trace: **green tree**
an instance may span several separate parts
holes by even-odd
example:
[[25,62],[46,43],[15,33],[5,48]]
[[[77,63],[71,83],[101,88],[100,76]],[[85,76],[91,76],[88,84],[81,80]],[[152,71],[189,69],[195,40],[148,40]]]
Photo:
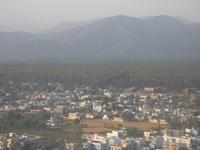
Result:
[[25,120],[23,123],[23,126],[25,129],[30,128],[31,125],[29,120]]
[[7,100],[11,101],[15,101],[20,99],[19,98],[16,92],[13,91],[11,92],[10,93],[7,97],[6,95]]
[[167,123],[170,123],[171,121],[170,116],[166,114],[165,113],[164,118]]
[[82,126],[81,126],[77,124],[76,124],[73,129],[73,130],[75,134],[77,139],[82,135],[83,131]]
[[80,121],[77,117],[75,120],[74,118],[74,124],[76,124],[76,125],[80,123]]
[[30,115],[32,120],[33,119],[35,118],[35,114],[32,114]]
[[35,119],[33,123],[35,128],[36,126],[37,128],[37,124],[39,123],[39,121]]
[[121,128],[122,126],[122,124],[118,124],[118,127]]
[[1,92],[0,93],[0,98],[7,96],[6,95],[5,93]]
[[37,124],[37,128],[40,129],[45,129],[46,127],[46,123],[42,122],[42,123]]
[[21,120],[21,113],[15,113],[14,116],[14,118],[18,119],[16,120]]
[[20,150],[29,150],[31,146],[30,144],[25,143],[21,148],[20,146]]
[[57,128],[58,128],[60,120],[60,116],[61,115],[57,114],[56,121]]
[[13,112],[11,111],[9,111],[7,115],[7,118],[10,120],[13,116]]

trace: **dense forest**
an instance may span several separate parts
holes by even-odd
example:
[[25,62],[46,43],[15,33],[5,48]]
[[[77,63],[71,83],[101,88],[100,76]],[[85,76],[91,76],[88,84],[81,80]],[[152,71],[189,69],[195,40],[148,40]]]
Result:
[[3,87],[11,80],[16,84],[19,84],[25,82],[38,83],[57,82],[64,83],[65,86],[68,87],[76,85],[90,85],[94,86],[103,87],[111,85],[115,86],[126,87],[139,86],[137,87],[154,86],[162,86],[166,87],[170,90],[174,89],[179,91],[183,88],[193,87],[200,88],[200,60],[194,57],[192,58],[160,58],[156,59],[140,58],[112,59],[94,59],[89,58],[85,59],[79,59],[57,60],[43,60],[21,61],[2,63],[0,65],[0,86]]

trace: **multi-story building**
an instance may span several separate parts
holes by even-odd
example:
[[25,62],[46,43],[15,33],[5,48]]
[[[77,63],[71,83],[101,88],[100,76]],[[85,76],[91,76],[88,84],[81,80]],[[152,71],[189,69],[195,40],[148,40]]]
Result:
[[112,131],[112,133],[107,133],[107,136],[108,138],[114,136],[117,138],[123,138],[123,131]]
[[163,144],[163,150],[178,150],[182,147],[186,148],[186,144],[184,143],[174,143],[176,142],[172,140],[168,142],[164,141]]
[[87,144],[87,149],[90,150],[110,150],[109,144],[109,140],[106,139],[102,142],[92,141],[88,141]]
[[103,108],[101,103],[99,103],[93,102],[93,110],[99,112],[101,112]]
[[66,107],[62,106],[57,106],[57,108],[55,110],[56,113],[59,114],[64,114],[68,113],[68,111],[69,107],[65,106]]

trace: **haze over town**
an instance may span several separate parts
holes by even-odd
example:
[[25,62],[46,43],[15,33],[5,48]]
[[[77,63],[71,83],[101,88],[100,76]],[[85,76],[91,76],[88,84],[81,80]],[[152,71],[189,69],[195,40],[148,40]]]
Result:
[[52,0],[42,0],[44,1],[37,0],[33,0],[29,1],[25,0],[20,0],[16,1],[8,0],[5,1],[1,0],[0,3],[0,24],[8,23],[25,22],[38,22],[47,24],[51,26],[57,25],[61,22],[66,21],[74,22],[75,21],[86,21],[90,19],[97,18],[104,18],[112,16],[120,15],[124,15],[139,18],[147,15],[151,16],[166,15],[170,16],[175,17],[181,16],[193,22],[200,22],[200,10],[199,8],[200,4],[200,0],[166,0],[148,0],[150,1],[142,0],[127,0],[123,1],[119,0],[99,0],[95,1],[91,0],[85,0],[81,1],[77,0],[71,0],[67,1],[63,0],[56,1]]
[[135,150],[200,150],[200,14],[200,0],[63,0],[0,0],[0,149],[25,150]]

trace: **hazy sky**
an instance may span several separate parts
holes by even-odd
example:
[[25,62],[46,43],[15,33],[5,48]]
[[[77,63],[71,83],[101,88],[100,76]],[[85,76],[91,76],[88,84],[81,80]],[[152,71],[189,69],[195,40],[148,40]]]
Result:
[[147,15],[155,16],[158,15],[181,16],[194,22],[200,22],[200,0],[0,0],[0,24],[4,23],[17,22],[42,22],[47,23],[52,25],[56,25],[63,21],[86,21],[93,18],[104,18],[110,16],[121,15],[125,15],[135,17],[141,17]]

